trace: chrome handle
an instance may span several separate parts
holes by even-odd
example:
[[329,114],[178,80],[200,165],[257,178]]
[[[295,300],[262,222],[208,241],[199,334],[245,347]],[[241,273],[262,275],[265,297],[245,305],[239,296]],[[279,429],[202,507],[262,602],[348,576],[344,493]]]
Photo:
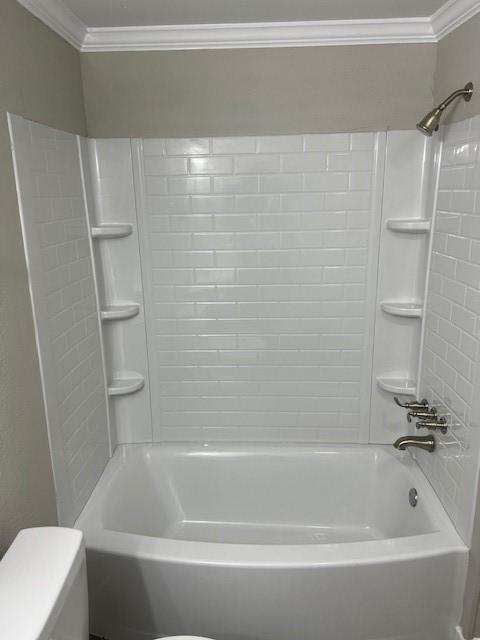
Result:
[[429,420],[427,419],[432,418],[436,418],[437,412],[436,408],[430,408],[426,411],[410,410],[407,414],[407,420],[410,424],[412,422],[412,418],[417,418]]
[[425,428],[433,431],[438,430],[442,433],[445,434],[448,428],[447,425],[447,421],[445,417],[441,417],[434,420],[426,421],[420,421],[415,424],[417,429]]
[[420,401],[416,401],[401,403],[398,397],[395,396],[393,399],[396,404],[400,407],[415,410],[424,410],[428,409],[428,402],[425,398]]

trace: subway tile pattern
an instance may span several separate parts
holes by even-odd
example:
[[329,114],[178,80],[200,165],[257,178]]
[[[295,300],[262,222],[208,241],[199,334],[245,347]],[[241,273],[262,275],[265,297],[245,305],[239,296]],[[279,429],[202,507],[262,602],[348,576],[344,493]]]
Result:
[[428,301],[427,305],[421,392],[448,420],[450,427],[446,436],[436,432],[437,450],[434,455],[420,455],[419,461],[467,544],[471,532],[479,448],[478,435],[478,415],[474,415],[475,394],[478,394],[478,370],[480,323],[480,117],[448,126],[444,130],[444,142],[440,172],[436,218],[433,238]]
[[370,240],[373,218],[373,185],[376,135],[372,133],[351,134],[164,140],[143,140],[144,200],[143,235],[152,395],[155,440],[166,440],[359,441],[369,417],[360,413],[360,380],[372,373],[364,364],[365,335],[367,328],[366,282]]
[[79,514],[96,483],[109,457],[107,420],[103,372],[96,302],[76,137],[24,120],[24,154],[16,154],[20,175],[27,173],[28,180],[20,183],[20,193],[23,204],[29,262],[36,275],[32,279],[32,290],[41,345],[43,375],[46,382],[46,404],[52,453],[58,453],[65,466],[62,474],[56,472],[55,461],[59,456],[53,455],[59,513],[62,524],[71,525]]

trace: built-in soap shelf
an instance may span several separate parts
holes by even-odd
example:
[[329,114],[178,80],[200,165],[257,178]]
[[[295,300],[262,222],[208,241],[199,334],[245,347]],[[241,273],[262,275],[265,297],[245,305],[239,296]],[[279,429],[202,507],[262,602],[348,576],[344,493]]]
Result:
[[379,388],[387,392],[402,395],[407,395],[416,396],[416,383],[412,380],[407,378],[389,377],[377,377],[377,383]]
[[133,394],[139,391],[145,386],[145,378],[139,374],[138,375],[126,377],[119,377],[113,378],[108,387],[108,395],[111,397],[115,397]]
[[133,230],[133,226],[130,224],[111,223],[113,224],[102,224],[97,226],[91,227],[91,234],[92,238],[103,239],[110,239],[121,238],[126,237],[132,234]]
[[124,320],[132,318],[138,315],[140,310],[140,305],[135,303],[128,304],[118,304],[108,305],[101,309],[101,317],[102,321],[109,321]]
[[423,233],[429,233],[431,226],[431,220],[424,218],[396,218],[387,220],[386,225],[387,229],[397,232],[414,234]]
[[382,311],[390,315],[409,318],[421,318],[423,309],[423,305],[418,302],[414,301],[385,301],[380,304]]

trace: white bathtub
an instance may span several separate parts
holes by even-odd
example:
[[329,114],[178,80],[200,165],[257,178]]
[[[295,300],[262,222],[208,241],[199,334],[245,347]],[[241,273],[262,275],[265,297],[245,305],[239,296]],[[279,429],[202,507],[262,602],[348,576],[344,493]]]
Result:
[[[164,635],[189,634],[231,640],[450,640],[460,617],[466,567],[467,551],[425,478],[409,456],[380,446],[209,446],[131,445],[118,448],[76,525],[86,533],[92,633],[114,640],[147,640]],[[411,508],[408,496],[410,487],[418,489],[418,506]]]

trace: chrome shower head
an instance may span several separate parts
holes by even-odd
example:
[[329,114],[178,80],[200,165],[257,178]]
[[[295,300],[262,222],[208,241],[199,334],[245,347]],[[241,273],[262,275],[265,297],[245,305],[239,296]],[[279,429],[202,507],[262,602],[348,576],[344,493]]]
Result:
[[427,136],[432,136],[433,132],[438,130],[439,126],[440,119],[442,111],[438,107],[425,115],[415,127],[422,133]]
[[458,97],[463,96],[463,98],[466,102],[470,101],[473,94],[473,84],[470,82],[465,85],[465,87],[452,93],[446,100],[441,103],[434,109],[425,115],[416,126],[420,132],[427,136],[432,136],[433,132],[438,130],[441,116],[446,107],[454,100]]

